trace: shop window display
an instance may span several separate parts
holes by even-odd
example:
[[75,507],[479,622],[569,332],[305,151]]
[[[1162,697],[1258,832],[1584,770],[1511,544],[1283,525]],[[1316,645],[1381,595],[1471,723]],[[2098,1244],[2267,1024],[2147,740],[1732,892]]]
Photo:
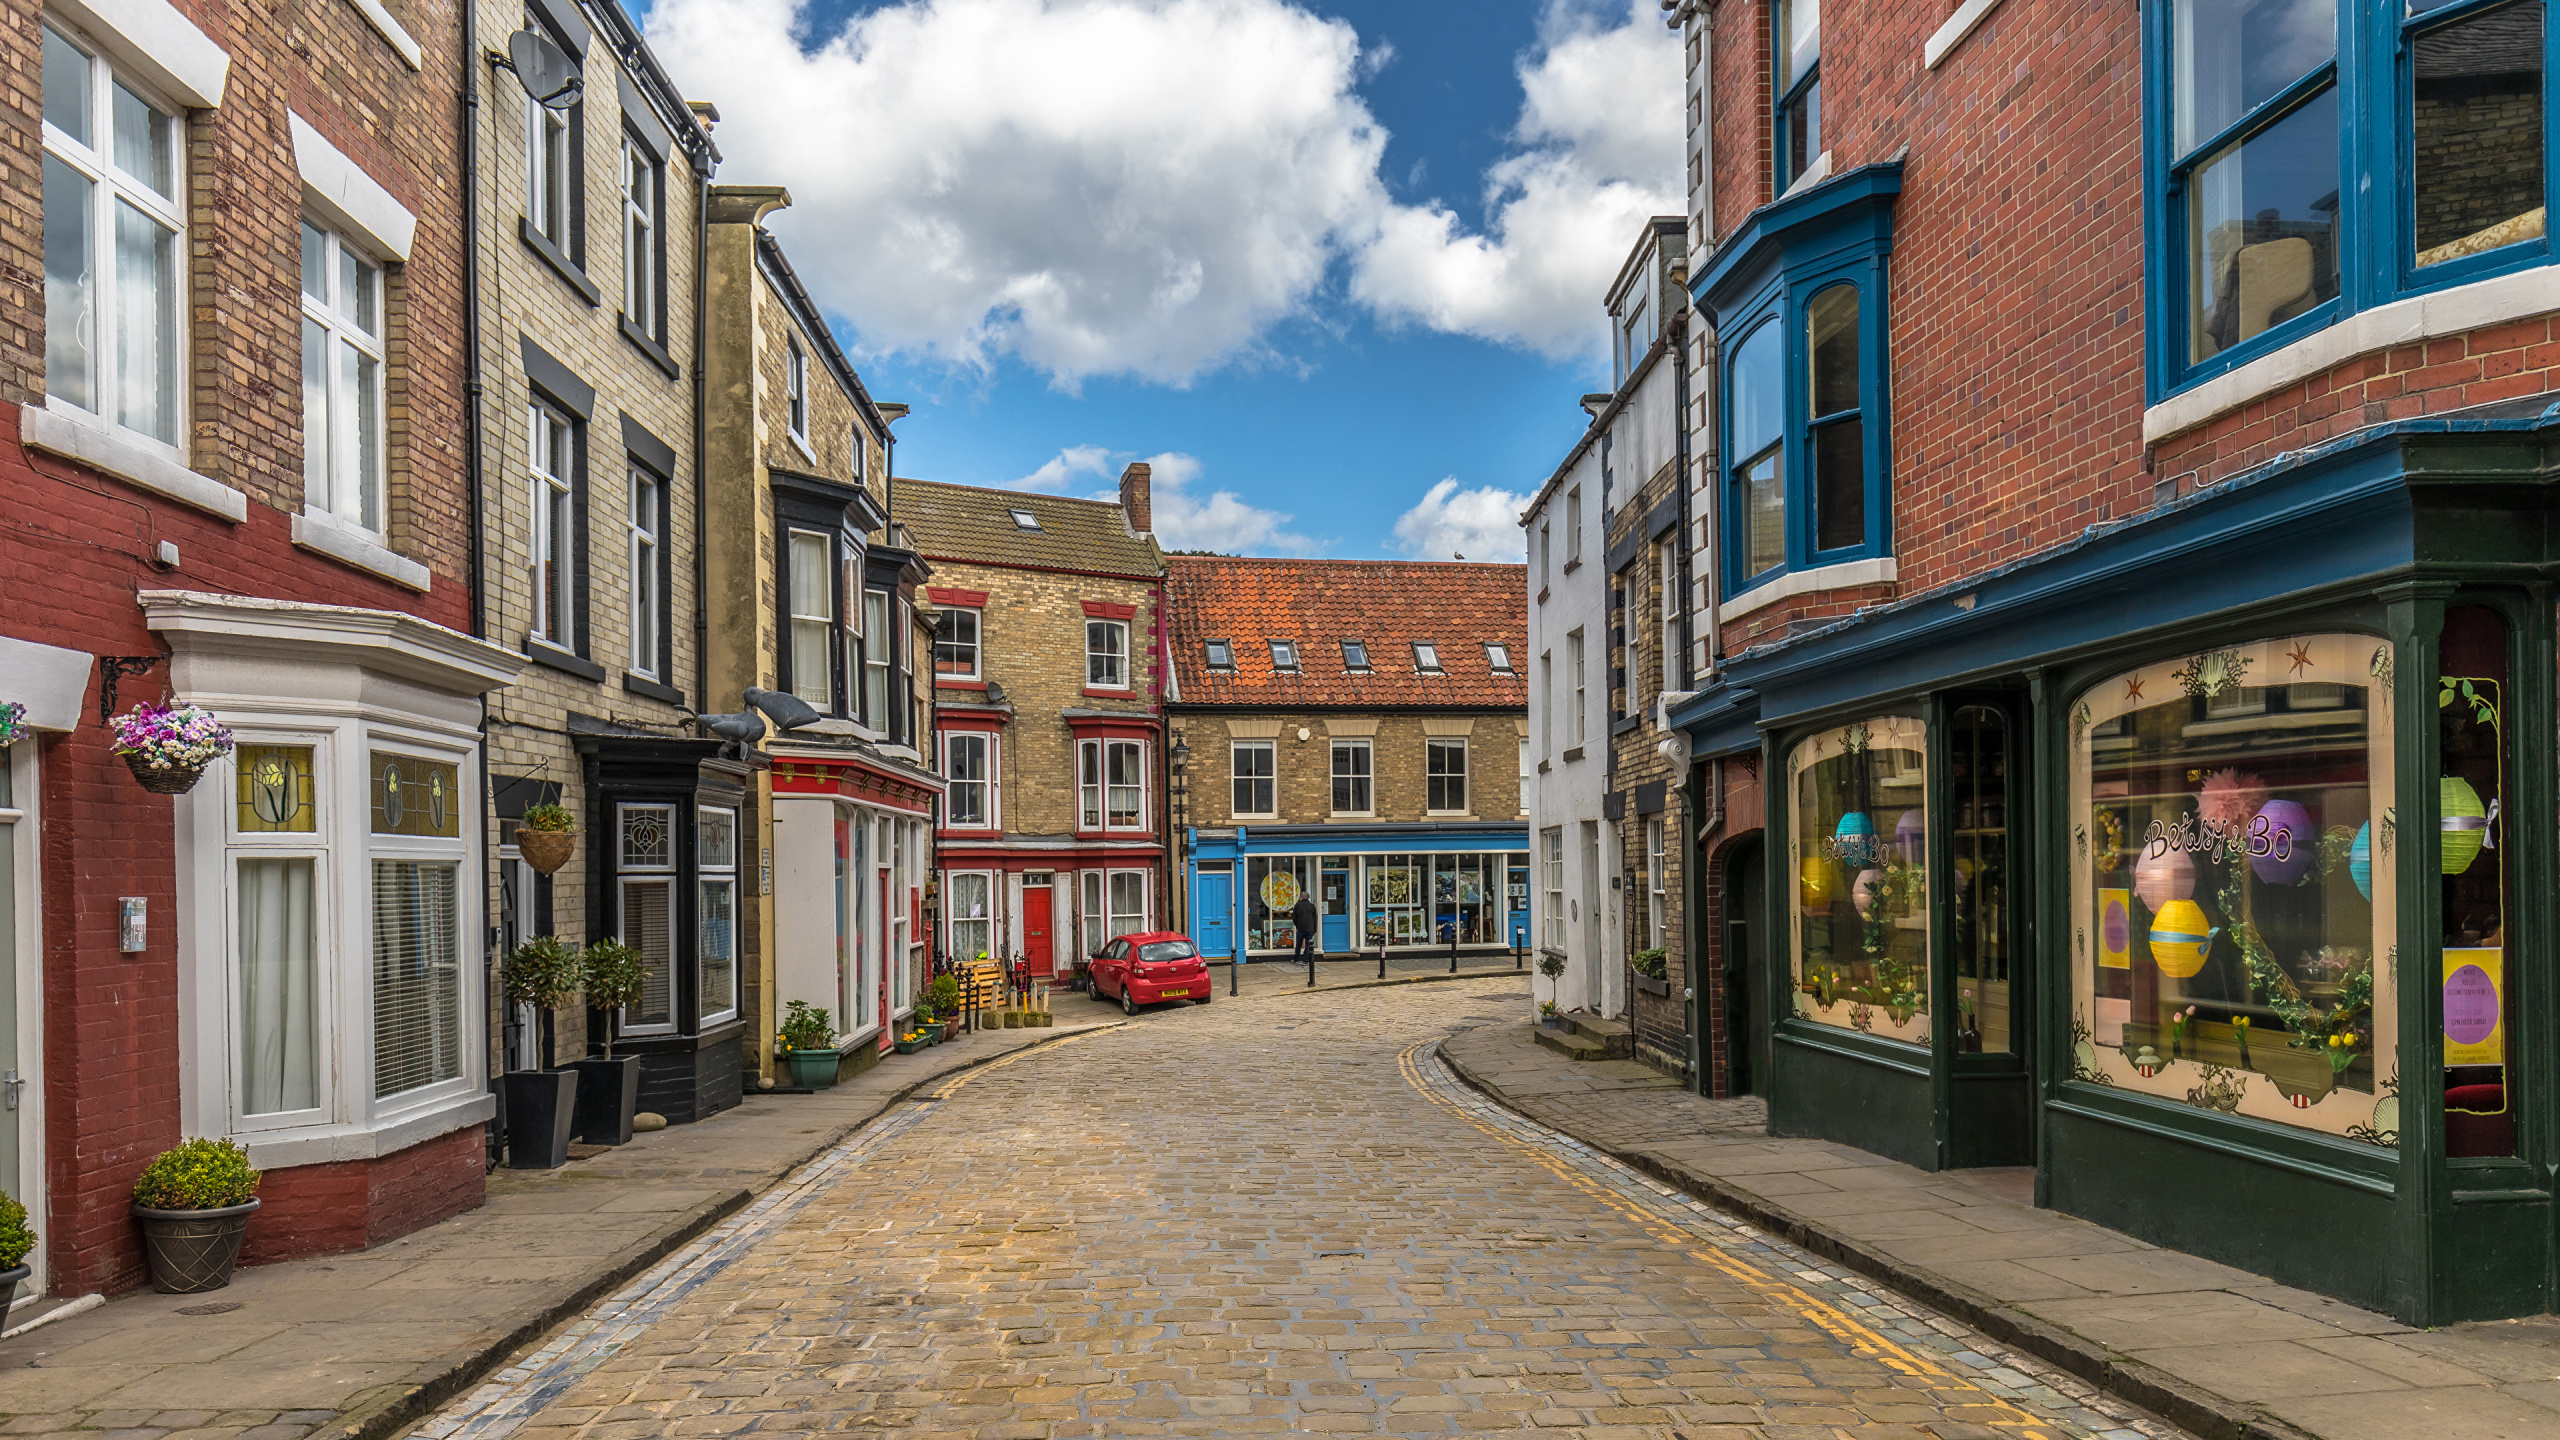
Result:
[[1791,913],[1797,1018],[1899,1041],[1929,1041],[1930,919],[1926,879],[1926,730],[1922,720],[1900,716],[1874,718],[1820,733],[1796,745],[1789,761],[1797,827],[1790,843],[1793,901]]
[[1313,858],[1305,856],[1251,857],[1246,860],[1248,949],[1286,952],[1295,948],[1297,936],[1291,913],[1300,896],[1313,892]]
[[2171,659],[2103,681],[2080,696],[2070,710],[2074,1078],[2217,1112],[2266,1120],[2390,1147],[2398,1130],[2391,853],[2402,840],[2391,803],[2391,647],[2374,636],[2331,634],[2263,641]]
[[2499,613],[2477,605],[2450,608],[2441,636],[2437,718],[2439,749],[2439,866],[2441,882],[2445,1153],[2450,1157],[2501,1157],[2514,1155],[2518,1120],[2511,1102],[2512,1035],[2505,1014],[2511,981],[2505,961],[2504,910],[2508,860],[2502,848],[2505,766],[2505,711],[2508,697],[2507,626]]

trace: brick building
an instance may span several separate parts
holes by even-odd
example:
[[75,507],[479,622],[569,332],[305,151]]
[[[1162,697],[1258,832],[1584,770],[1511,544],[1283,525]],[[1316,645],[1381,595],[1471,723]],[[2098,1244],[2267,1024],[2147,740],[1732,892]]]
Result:
[[[575,943],[616,935],[641,950],[652,969],[642,1000],[619,1016],[620,1052],[642,1059],[640,1109],[688,1122],[738,1101],[743,1017],[739,910],[750,873],[739,850],[752,773],[691,724],[705,704],[696,385],[702,299],[697,258],[701,195],[716,159],[709,137],[613,0],[478,4],[478,33],[492,49],[522,28],[558,47],[580,68],[584,84],[547,104],[502,68],[487,72],[487,101],[475,108],[466,171],[475,177],[481,273],[478,370],[486,634],[529,662],[487,715],[496,887],[503,901],[501,954],[528,937],[556,933]],[[565,1063],[601,1045],[604,1016],[578,1008],[551,1016],[504,1016],[508,1069]],[[580,853],[554,875],[537,874],[512,843],[525,807],[546,801],[563,804],[580,820]]]
[[1150,471],[1141,462],[1123,472],[1118,504],[899,479],[894,486],[895,514],[934,573],[925,593],[938,615],[933,667],[935,760],[945,788],[935,837],[941,952],[953,958],[1022,957],[1034,975],[1062,974],[1116,935],[1161,928],[1169,915],[1162,705],[1167,696],[1165,562],[1151,532]]
[[[68,1],[22,8],[5,41],[23,83],[9,146],[0,460],[0,573],[16,603],[0,608],[0,700],[25,711],[0,747],[0,953],[7,975],[0,1185],[27,1203],[40,1238],[36,1281],[53,1294],[124,1290],[144,1277],[130,1186],[151,1156],[189,1134],[239,1138],[267,1174],[250,1260],[361,1248],[480,1203],[489,1101],[484,1035],[481,703],[523,664],[511,648],[481,641],[466,425],[466,190],[453,159],[466,52],[451,8],[309,7]],[[237,734],[237,750],[175,798],[145,792],[112,753],[105,716],[167,695],[208,706]]]
[[940,779],[924,764],[930,720],[913,669],[933,644],[920,586],[931,571],[888,527],[892,409],[874,402],[762,219],[790,202],[780,187],[714,186],[709,197],[706,464],[707,508],[723,520],[704,534],[709,621],[706,692],[722,711],[743,711],[749,687],[788,693],[814,712],[807,724],[770,734],[757,757],[747,853],[770,858],[773,880],[742,905],[747,1068],[773,1079],[772,1036],[789,1001],[807,1002],[830,1014],[848,1068],[865,1068],[893,1045],[895,1019],[913,1008],[928,945],[921,905]]
[[1300,894],[1316,899],[1318,950],[1335,955],[1387,948],[1509,950],[1528,943],[1531,880],[1525,786],[1529,749],[1522,567],[1512,565],[1175,557],[1167,561],[1176,688],[1167,708],[1183,763],[1186,917],[1201,952],[1212,957],[1288,956],[1300,939],[1290,913]]
[[2550,22],[2538,4],[2085,6],[2034,0],[1840,11],[1778,0],[1681,1],[1692,98],[1690,288],[1700,321],[1693,458],[1713,562],[1702,616],[1716,667],[1670,715],[1703,757],[1754,745],[1772,786],[1763,838],[1703,865],[1751,1007],[1749,1068],[1781,1133],[1827,1135],[1927,1167],[2033,1164],[2044,1203],[2422,1323],[2552,1309],[2560,1211],[2541,1177],[2560,1148],[2560,1085],[2530,1039],[2559,1021],[2548,946],[2555,819],[2547,759],[2555,646],[2547,459],[2555,431],[2548,147],[2510,143],[2522,113],[2542,114]]

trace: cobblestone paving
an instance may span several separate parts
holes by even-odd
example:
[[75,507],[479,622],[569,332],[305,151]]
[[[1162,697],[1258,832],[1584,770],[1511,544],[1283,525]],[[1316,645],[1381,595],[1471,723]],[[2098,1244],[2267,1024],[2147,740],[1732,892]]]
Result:
[[1489,979],[1170,1009],[961,1075],[849,1141],[415,1432],[435,1440],[589,1440],[807,1430],[1009,1440],[1073,1436],[1308,1434],[1459,1435],[1515,1431],[1664,1440],[2019,1437],[2164,1440],[2175,1433],[1639,1176],[1460,1087],[1432,1058],[1432,1042],[1453,1027],[1519,1017],[1527,995],[1516,979]]

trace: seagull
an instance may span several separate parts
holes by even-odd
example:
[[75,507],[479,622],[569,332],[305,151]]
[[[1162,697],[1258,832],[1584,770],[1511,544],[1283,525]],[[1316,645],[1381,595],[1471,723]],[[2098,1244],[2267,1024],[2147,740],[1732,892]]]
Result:
[[1453,558],[1459,561],[1463,561],[1467,558],[1461,553],[1453,552]]

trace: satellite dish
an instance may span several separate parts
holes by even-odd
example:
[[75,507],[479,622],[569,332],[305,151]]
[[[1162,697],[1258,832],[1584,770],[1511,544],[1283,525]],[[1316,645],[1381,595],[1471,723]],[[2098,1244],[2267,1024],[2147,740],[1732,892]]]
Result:
[[582,93],[583,82],[578,63],[549,38],[530,28],[511,34],[507,43],[508,63],[529,95],[538,103],[550,109],[565,109]]

